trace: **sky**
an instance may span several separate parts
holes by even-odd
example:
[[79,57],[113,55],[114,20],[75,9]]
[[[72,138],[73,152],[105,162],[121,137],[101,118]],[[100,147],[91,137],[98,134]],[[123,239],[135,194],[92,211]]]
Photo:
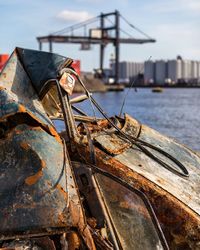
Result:
[[[185,59],[200,60],[200,0],[102,0],[31,0],[0,0],[0,26],[1,30],[0,43],[0,54],[11,53],[15,47],[21,47],[34,49],[38,49],[37,36],[44,36],[89,18],[97,16],[102,12],[111,12],[117,10],[131,23],[146,33],[151,37],[156,39],[156,43],[150,43],[143,45],[120,45],[120,60],[133,61],[146,61],[150,56],[153,60],[160,59],[174,59],[177,55],[181,55]],[[80,51],[80,45],[64,44],[53,44],[53,52],[75,59],[81,59],[81,70],[91,70],[99,67],[99,48],[96,44],[90,51]],[[134,37],[139,38],[142,36],[122,21],[119,26]],[[114,50],[113,45],[107,45],[105,52],[105,66],[109,66],[109,60]],[[46,44],[43,49],[48,51],[48,47]],[[128,37],[122,33],[121,36]]]

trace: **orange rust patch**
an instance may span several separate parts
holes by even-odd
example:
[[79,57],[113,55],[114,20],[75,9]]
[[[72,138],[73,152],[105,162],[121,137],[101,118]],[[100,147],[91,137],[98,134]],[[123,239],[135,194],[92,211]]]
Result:
[[46,167],[46,162],[43,160],[41,160],[41,167],[44,168]]
[[0,91],[3,90],[5,90],[5,87],[0,86]]
[[26,150],[30,149],[29,148],[29,145],[25,142],[21,142],[20,145],[20,147]]
[[56,131],[53,127],[50,127],[49,130],[50,132],[55,138],[59,143],[62,143],[61,139],[57,132]]
[[60,184],[59,183],[56,187],[64,197],[66,201],[68,198],[68,196],[67,191],[66,193]]
[[42,176],[43,174],[42,170],[40,170],[34,175],[30,176],[26,178],[25,183],[28,185],[32,185],[36,183]]
[[59,224],[64,226],[65,225],[67,220],[66,215],[66,213],[61,213],[58,215],[59,223]]
[[79,237],[76,232],[70,232],[68,236],[67,235],[67,240],[69,247],[69,249],[74,249],[72,250],[79,249],[80,249],[81,242]]
[[24,112],[26,112],[26,108],[22,105],[20,104],[18,108],[18,112],[26,113]]

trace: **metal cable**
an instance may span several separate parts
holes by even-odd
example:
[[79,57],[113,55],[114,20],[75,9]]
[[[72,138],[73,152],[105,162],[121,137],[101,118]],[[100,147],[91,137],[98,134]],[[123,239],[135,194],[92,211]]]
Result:
[[[123,115],[122,114],[126,99],[129,93],[135,82],[139,77],[139,73],[140,75],[141,73],[144,69],[144,65],[143,65],[139,72],[138,73],[138,74],[135,80],[133,80],[124,97],[120,111],[119,116]],[[147,62],[151,60],[151,55],[148,60],[147,61]]]
[[85,21],[78,23],[75,24],[67,27],[58,31],[51,33],[51,35],[60,35],[65,33],[72,32],[72,31],[80,28],[86,26],[84,25],[88,25],[97,21],[99,19],[97,19],[99,16],[96,17],[88,19]]
[[148,39],[152,39],[149,35],[144,32],[129,22],[125,17],[120,14],[120,16],[129,26],[137,31],[148,38]]
[[[151,158],[167,169],[179,175],[184,177],[188,177],[189,175],[188,171],[184,165],[174,157],[163,150],[151,144],[139,139],[132,136],[128,135],[119,129],[112,121],[102,109],[94,99],[92,96],[91,99],[94,104],[99,111],[110,124],[112,126],[125,138],[140,149],[143,152]],[[161,160],[148,150],[143,146],[145,146],[151,148],[160,153],[168,158],[178,166],[181,171],[182,172],[180,172]]]
[[[119,28],[120,31],[125,34],[129,36],[129,37],[134,39],[134,37],[129,33],[121,28]],[[115,25],[114,22],[107,17],[105,17],[111,24]]]
[[[79,82],[84,89],[91,103],[95,104],[94,105],[97,109],[110,124],[113,127],[118,131],[121,136],[129,141],[134,145],[137,147],[144,153],[165,168],[178,175],[184,177],[188,177],[189,173],[186,167],[179,161],[174,157],[168,153],[161,149],[151,144],[139,139],[132,136],[128,135],[119,129],[108,116],[96,101],[91,95],[89,91],[87,89],[77,73],[73,70],[69,68],[65,68],[60,71],[61,76],[64,72],[73,73],[77,78]],[[176,164],[177,166],[181,171],[179,171],[175,169],[165,162],[160,159],[152,153],[147,149],[144,147],[149,147],[165,156],[166,157]],[[72,129],[70,125],[68,129],[68,131]]]

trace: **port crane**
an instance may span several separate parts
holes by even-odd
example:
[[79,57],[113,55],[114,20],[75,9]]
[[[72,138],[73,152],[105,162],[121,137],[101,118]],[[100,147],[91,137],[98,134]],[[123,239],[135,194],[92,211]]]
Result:
[[[39,50],[42,50],[42,43],[49,43],[49,52],[53,52],[53,43],[65,43],[80,44],[82,50],[89,50],[91,45],[92,44],[96,45],[100,45],[100,72],[103,73],[104,53],[106,45],[113,44],[115,48],[115,62],[114,75],[115,83],[119,83],[119,58],[120,44],[136,44],[153,43],[157,41],[152,38],[132,24],[116,10],[117,11],[106,13],[102,13],[98,16],[76,24],[45,36],[36,37],[39,44]],[[121,19],[125,22],[132,28],[142,34],[146,38],[135,38],[129,33],[124,30],[120,27],[120,21]],[[95,22],[99,22],[98,28],[92,28],[88,29],[88,27],[95,23]],[[83,35],[75,34],[75,31],[81,29],[85,30]],[[121,33],[125,34],[129,37],[121,37]]]

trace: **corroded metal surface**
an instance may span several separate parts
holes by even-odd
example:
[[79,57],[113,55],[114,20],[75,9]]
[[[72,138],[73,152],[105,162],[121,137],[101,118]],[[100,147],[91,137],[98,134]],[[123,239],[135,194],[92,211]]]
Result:
[[31,127],[24,124],[17,126],[0,141],[0,167],[0,188],[0,193],[1,205],[0,213],[1,235],[11,234],[28,230],[31,231],[42,231],[52,228],[65,227],[70,225],[69,221],[67,217],[68,213],[67,203],[68,197],[66,190],[65,169],[65,164],[63,161],[63,151],[62,144],[57,141],[54,137],[41,130],[40,127]]
[[0,102],[1,106],[0,113],[0,125],[1,129],[0,144],[0,209],[0,238],[13,238],[16,234],[29,233],[27,234],[46,232],[59,228],[65,230],[71,226],[71,222],[69,218],[68,197],[66,183],[65,172],[66,164],[64,160],[64,155],[62,142],[59,136],[55,130],[52,123],[46,114],[44,109],[39,99],[32,80],[26,71],[23,64],[25,61],[20,60],[18,53],[24,51],[20,50],[15,50],[0,76]]
[[17,113],[26,113],[26,112],[36,120],[41,123],[45,126],[52,126],[51,122],[46,115],[43,107],[33,87],[29,78],[21,64],[17,56],[16,52],[14,52],[8,62],[6,66],[0,76],[0,101],[1,105],[0,114],[0,120],[4,119],[8,116],[13,115]]
[[0,102],[1,106],[0,113],[0,209],[0,239],[10,239],[27,237],[40,236],[47,234],[53,234],[70,233],[73,227],[76,229],[84,240],[89,249],[96,249],[90,232],[87,226],[73,174],[70,167],[70,163],[64,141],[61,140],[48,116],[44,106],[39,98],[40,91],[48,78],[56,78],[60,67],[70,64],[71,60],[49,53],[20,49],[16,49],[13,53],[6,66],[0,76]]
[[59,70],[70,65],[73,61],[72,59],[68,58],[55,54],[51,53],[32,50],[25,49],[21,48],[17,48],[16,50],[18,55],[19,60],[22,62],[23,66],[27,73],[34,87],[38,94],[40,94],[42,88],[46,80],[50,79],[54,79],[57,78]]
[[87,224],[80,199],[78,195],[77,187],[75,182],[75,178],[73,173],[71,164],[67,158],[68,167],[69,166],[71,167],[66,168],[67,183],[69,198],[69,203],[68,205],[70,213],[70,219],[72,223],[73,227],[77,228],[79,231],[89,249],[94,250],[96,249],[91,233]]
[[[66,246],[67,239],[71,248],[82,248],[82,238],[89,249],[96,249],[93,238],[94,232],[87,224],[70,159],[76,159],[81,163],[86,162],[90,163],[94,158],[98,168],[105,170],[123,180],[124,186],[129,185],[146,194],[155,210],[171,249],[200,249],[200,157],[184,146],[143,125],[128,115],[123,119],[119,117],[102,119],[78,117],[80,121],[87,122],[87,125],[82,124],[77,128],[71,111],[70,100],[61,90],[57,96],[60,87],[59,80],[61,69],[71,65],[72,60],[64,57],[49,53],[16,48],[0,76],[0,196],[0,239],[23,238],[29,236],[41,236],[49,234],[62,234],[60,239],[61,245]],[[64,142],[57,133],[49,117],[60,117],[64,115],[67,132],[67,141],[71,138],[69,143],[70,157]],[[169,155],[173,156],[187,168],[186,174],[179,174],[179,165]],[[93,103],[99,111],[104,113],[92,97]],[[95,238],[98,246],[101,246],[101,237]],[[99,197],[99,205],[103,202],[102,196],[106,197],[107,193]],[[124,209],[128,208],[126,202],[119,205]],[[93,220],[105,218],[98,214]],[[110,180],[108,179],[107,188],[109,189]],[[95,204],[95,211],[100,211]],[[86,211],[89,206],[84,204]],[[166,168],[167,163],[172,168]],[[107,198],[112,197],[112,191]],[[92,205],[97,201],[90,201]],[[126,228],[124,228],[124,233],[126,237]],[[114,185],[114,190],[119,188]],[[117,196],[121,193],[116,191]]]
[[[160,187],[179,199],[183,203],[191,209],[200,215],[200,192],[199,194],[200,186],[200,158],[196,155],[190,150],[174,141],[160,134],[154,130],[149,128],[146,126],[142,126],[140,137],[142,139],[165,150],[184,164],[187,168],[189,172],[189,178],[183,178],[169,171],[162,167],[157,163],[151,160],[150,158],[140,151],[136,150],[132,148],[128,150],[119,156],[116,157],[116,159],[133,170],[147,178]],[[151,151],[164,161],[169,163],[170,165],[174,164],[168,158],[152,150]]]
[[[190,173],[188,178],[181,177],[164,168],[144,154],[141,150],[133,146],[126,149],[113,156],[113,149],[117,140],[118,133],[115,133],[115,141],[111,140],[114,136],[110,134],[109,145],[107,144],[109,135],[107,132],[104,139],[102,134],[100,141],[98,139],[99,135],[94,131],[91,135],[94,141],[98,140],[98,143],[95,147],[97,166],[123,179],[128,183],[146,194],[154,208],[165,234],[171,249],[199,249],[200,243],[200,196],[199,192],[200,186],[200,158],[189,149],[173,140],[166,137],[151,129],[146,126],[142,125],[139,134],[139,138],[161,148],[175,157],[185,165]],[[88,163],[90,160],[87,147],[82,147],[78,144],[79,153]],[[126,133],[131,135],[134,130],[133,126],[137,126],[137,122],[132,122],[129,118],[129,126],[126,125]],[[157,152],[151,150],[154,154],[175,167],[174,163],[164,156]],[[120,144],[122,138],[119,136]],[[119,143],[117,142],[117,149]]]

